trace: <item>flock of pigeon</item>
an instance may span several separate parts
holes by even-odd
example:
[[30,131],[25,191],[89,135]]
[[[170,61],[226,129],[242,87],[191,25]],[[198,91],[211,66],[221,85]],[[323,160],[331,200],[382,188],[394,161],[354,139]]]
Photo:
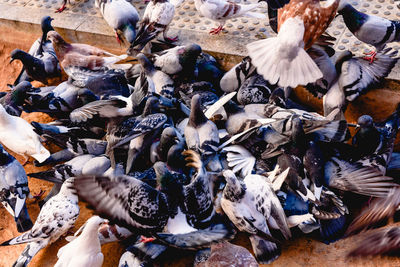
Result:
[[[100,245],[121,240],[129,245],[118,266],[149,266],[168,250],[196,250],[195,266],[252,266],[271,263],[280,256],[282,242],[299,233],[314,233],[324,242],[329,243],[372,227],[394,215],[400,203],[400,191],[395,178],[399,177],[400,157],[393,149],[400,122],[400,104],[385,121],[376,122],[368,115],[360,116],[356,125],[347,123],[343,114],[348,103],[381,82],[398,61],[397,51],[386,47],[387,43],[400,40],[400,23],[360,13],[346,1],[292,0],[267,0],[271,22],[275,21],[277,36],[248,44],[249,55],[225,74],[214,58],[195,44],[171,45],[178,38],[168,38],[165,33],[174,14],[174,5],[167,0],[150,0],[137,32],[138,13],[132,5],[124,0],[96,1],[105,19],[115,29],[118,40],[131,43],[126,55],[115,55],[87,44],[67,42],[51,25],[52,18],[46,15],[41,22],[43,34],[27,52],[17,49],[11,52],[11,60],[21,60],[23,69],[9,92],[3,94],[0,100],[0,187],[0,201],[15,220],[20,235],[0,245],[28,244],[13,266],[26,266],[39,251],[68,233],[79,216],[79,201],[85,202],[95,213],[58,252],[57,266],[101,266],[104,260]],[[356,57],[349,50],[336,56],[332,44],[333,38],[324,32],[336,14],[343,16],[345,23],[357,38],[376,47],[368,58]],[[348,256],[373,255],[399,251],[400,228],[392,227],[374,231],[349,252]],[[241,5],[223,0],[196,0],[196,8],[205,16],[221,22],[213,34],[220,32],[226,19],[236,16],[260,16],[250,11],[259,5]],[[53,182],[55,186],[39,204],[41,209],[35,223],[30,220],[25,201],[30,195],[27,176]],[[291,99],[291,88],[301,85],[318,97],[323,97],[324,115],[317,114]],[[48,171],[26,174],[23,167],[4,147],[26,158],[32,157],[36,166],[52,165]],[[22,112],[45,112],[56,119],[50,123],[27,122],[20,117]],[[239,231],[249,236],[255,258],[245,249],[229,243]],[[149,43],[161,33],[171,49],[150,53]],[[32,87],[31,80],[45,84],[61,76],[62,69],[69,78],[56,86]],[[42,145],[43,141],[54,143],[63,149],[52,154]],[[356,219],[349,207],[367,206]],[[348,127],[357,127],[356,134],[351,138]]]

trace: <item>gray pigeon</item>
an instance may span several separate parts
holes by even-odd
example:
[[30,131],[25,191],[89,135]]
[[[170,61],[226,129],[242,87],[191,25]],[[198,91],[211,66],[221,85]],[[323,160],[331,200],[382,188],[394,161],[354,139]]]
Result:
[[27,245],[13,266],[18,267],[25,267],[38,252],[42,249],[58,240],[63,235],[74,226],[74,224],[79,215],[78,197],[75,190],[73,183],[74,178],[70,178],[64,182],[59,193],[48,201],[42,208],[32,229],[19,236],[2,243],[1,246],[29,243]]
[[25,232],[31,229],[33,225],[28,213],[25,201],[29,193],[28,180],[24,169],[21,164],[0,145],[0,194],[0,201],[10,214],[14,217],[18,232]]
[[117,40],[120,44],[124,41],[124,39],[130,43],[133,43],[136,37],[136,25],[139,20],[139,15],[135,7],[131,4],[125,0],[95,0],[95,6],[99,8],[101,13],[103,17],[109,25],[109,26],[113,28],[115,32]]

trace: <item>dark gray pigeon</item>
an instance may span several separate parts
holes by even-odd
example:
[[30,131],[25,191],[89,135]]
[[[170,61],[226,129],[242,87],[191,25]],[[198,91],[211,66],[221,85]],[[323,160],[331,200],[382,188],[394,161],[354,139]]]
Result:
[[[45,51],[49,51],[54,50],[52,45],[50,41],[47,40],[47,33],[50,31],[54,30],[54,29],[51,24],[51,20],[55,20],[49,16],[44,16],[41,20],[41,22],[42,36],[35,41],[32,45],[28,53],[33,56],[35,57],[43,55],[44,50]],[[31,81],[31,79],[26,72],[24,66],[14,83],[14,85],[18,85],[20,82],[25,81]]]
[[15,60],[20,60],[22,63],[27,74],[30,79],[42,82],[44,84],[48,84],[48,79],[50,78],[61,77],[61,70],[54,50],[51,46],[52,49],[46,50],[43,51],[43,54],[37,56],[33,56],[19,49],[16,49],[11,52],[11,58],[10,63]]

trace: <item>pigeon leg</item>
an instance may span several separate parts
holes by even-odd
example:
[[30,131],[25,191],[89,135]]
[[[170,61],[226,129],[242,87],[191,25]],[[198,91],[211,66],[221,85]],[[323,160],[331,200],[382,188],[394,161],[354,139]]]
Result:
[[60,8],[55,11],[55,13],[59,13],[63,12],[66,8],[67,0],[63,0],[63,4]]
[[139,242],[143,243],[147,243],[152,242],[156,239],[154,238],[150,238],[143,236],[142,235]]
[[213,28],[209,33],[214,35],[218,35],[223,29],[223,25],[219,25],[217,28]]
[[117,32],[116,30],[115,33],[116,39],[120,46],[121,46],[122,43],[120,38],[119,37],[118,33]]
[[167,29],[163,31],[163,37],[165,41],[173,43],[174,42],[178,41],[180,39],[178,38],[180,37],[176,36],[172,38],[168,37],[166,34]]
[[369,55],[363,58],[364,60],[368,60],[371,65],[374,61],[375,61],[377,53],[376,51],[371,51],[367,53],[364,54]]

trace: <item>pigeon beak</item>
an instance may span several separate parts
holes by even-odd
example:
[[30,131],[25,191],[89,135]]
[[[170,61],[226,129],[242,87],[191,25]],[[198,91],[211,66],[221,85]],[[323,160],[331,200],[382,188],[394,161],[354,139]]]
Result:
[[355,130],[361,129],[359,128],[362,127],[358,124],[355,126]]
[[15,59],[16,58],[11,58],[9,63],[11,64]]

